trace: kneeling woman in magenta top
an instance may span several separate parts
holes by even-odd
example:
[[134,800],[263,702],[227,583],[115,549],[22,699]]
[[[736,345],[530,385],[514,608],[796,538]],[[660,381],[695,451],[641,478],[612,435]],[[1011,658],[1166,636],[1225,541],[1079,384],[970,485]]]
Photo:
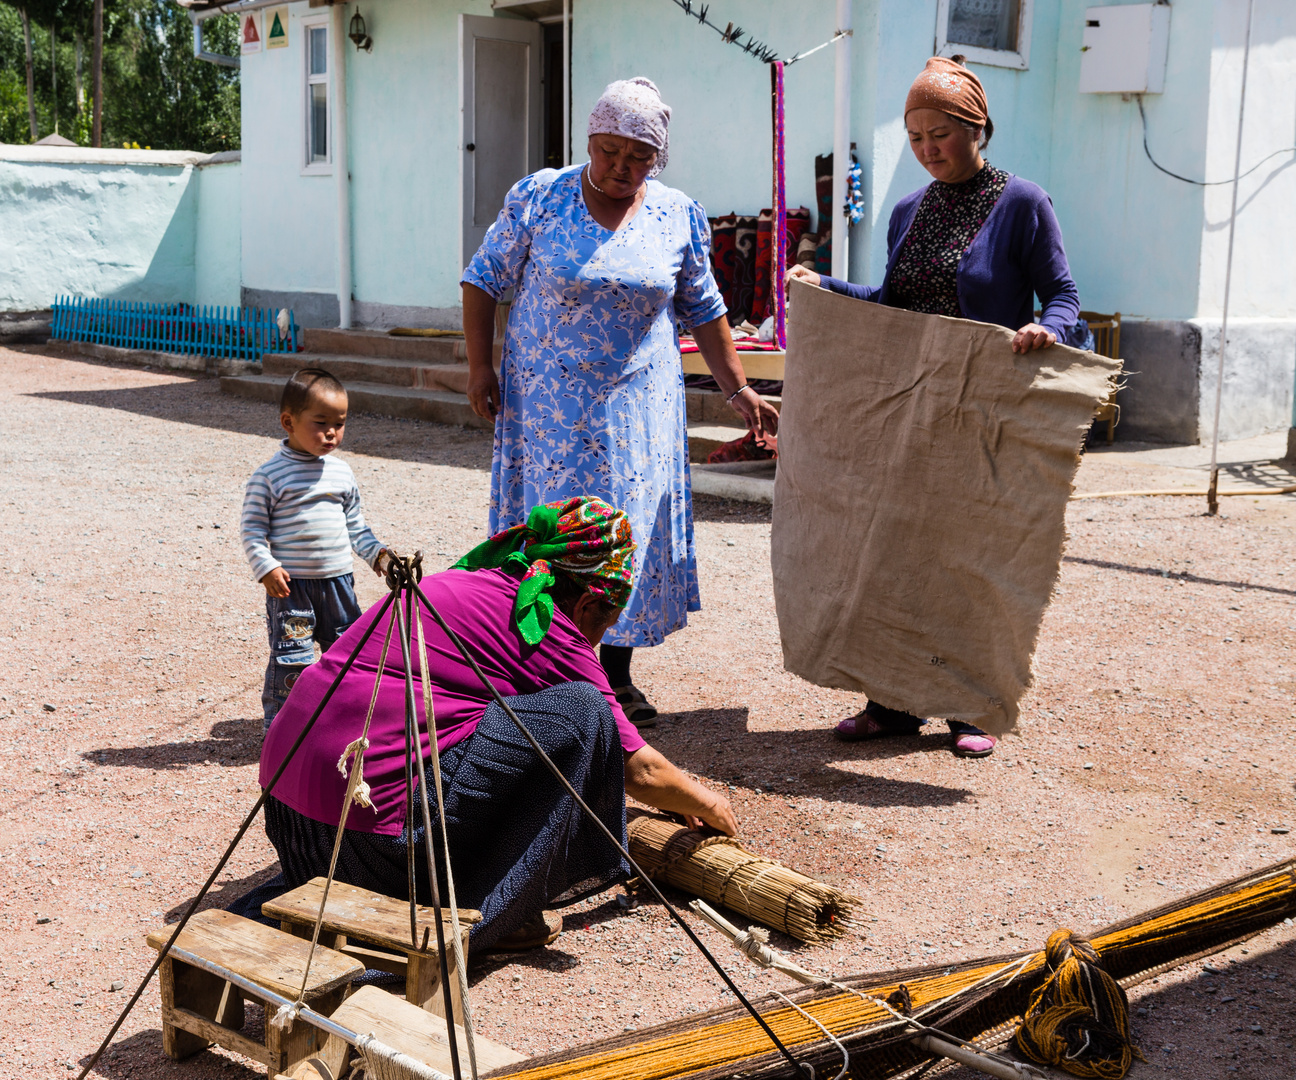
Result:
[[[787,276],[860,299],[919,312],[1000,324],[1016,331],[1011,347],[1018,353],[1049,347],[1059,340],[1080,346],[1088,330],[1078,321],[1079,299],[1062,244],[1061,230],[1046,192],[1037,185],[986,163],[981,153],[993,132],[985,92],[978,78],[954,59],[933,57],[912,85],[905,103],[905,121],[912,150],[934,182],[898,201],[889,222],[887,267],[881,286],[859,286],[795,266]],[[916,733],[925,721],[906,712],[904,702],[869,702],[867,709],[837,726],[837,737],[850,741]],[[993,753],[995,739],[972,725],[949,721],[957,754],[979,758]],[[1035,296],[1043,311],[1037,323],[1033,316]]]
[[[593,647],[630,597],[634,545],[626,515],[596,498],[578,497],[534,509],[527,521],[478,546],[453,569],[425,578],[421,587],[553,761],[609,829],[626,844],[625,795],[733,835],[737,826],[726,798],[693,781],[643,741],[616,701]],[[604,889],[630,868],[554,779],[429,614],[421,613],[428,654],[449,846],[459,905],[483,912],[470,934],[473,950],[531,947],[554,939],[561,921],[544,911]],[[266,830],[280,858],[284,879],[257,893],[254,904],[327,873],[346,786],[337,762],[360,735],[378,668],[386,626],[381,626],[369,639],[265,803]],[[370,730],[363,772],[373,806],[349,811],[336,879],[394,897],[408,898],[407,851],[412,842],[418,861],[419,902],[429,903],[422,826],[417,816],[412,838],[406,825],[404,677],[399,642],[391,644]],[[302,674],[268,732],[261,757],[261,784],[268,784],[379,608],[376,604],[315,664]],[[419,716],[423,711],[416,633],[410,634]]]

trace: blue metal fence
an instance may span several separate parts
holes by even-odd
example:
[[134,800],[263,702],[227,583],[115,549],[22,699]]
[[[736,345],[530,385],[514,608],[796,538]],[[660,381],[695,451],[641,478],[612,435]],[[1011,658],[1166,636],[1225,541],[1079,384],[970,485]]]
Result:
[[215,357],[257,360],[265,353],[298,352],[299,332],[291,312],[271,309],[163,304],[69,297],[60,297],[53,306],[52,338],[59,340],[82,341],[133,349],[192,354]]

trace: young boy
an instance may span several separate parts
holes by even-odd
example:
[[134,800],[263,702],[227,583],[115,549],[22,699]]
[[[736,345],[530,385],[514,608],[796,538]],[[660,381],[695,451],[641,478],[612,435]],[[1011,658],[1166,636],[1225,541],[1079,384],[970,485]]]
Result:
[[244,549],[255,578],[265,586],[270,651],[263,691],[264,727],[267,731],[301,671],[315,661],[314,642],[326,651],[361,613],[354,591],[352,549],[381,575],[381,557],[387,550],[365,524],[356,479],[347,463],[328,456],[342,443],[348,406],[347,393],[340,382],[324,369],[312,366],[297,371],[283,388],[280,421],[286,435],[277,454],[255,471],[246,487],[241,526]]

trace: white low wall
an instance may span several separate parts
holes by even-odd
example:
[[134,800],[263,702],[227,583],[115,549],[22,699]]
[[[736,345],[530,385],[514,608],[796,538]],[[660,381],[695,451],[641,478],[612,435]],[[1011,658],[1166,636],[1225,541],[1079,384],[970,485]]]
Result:
[[0,144],[0,303],[0,311],[47,310],[59,295],[77,295],[111,299],[237,305],[239,301],[239,155],[8,145]]

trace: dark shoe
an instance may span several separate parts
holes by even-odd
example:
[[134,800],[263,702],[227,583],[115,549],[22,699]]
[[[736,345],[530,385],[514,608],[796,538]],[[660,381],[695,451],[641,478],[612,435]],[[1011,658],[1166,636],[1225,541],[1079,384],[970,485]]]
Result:
[[927,721],[911,714],[885,707],[870,701],[862,712],[839,723],[834,730],[835,737],[844,742],[863,741],[896,736],[916,736]]
[[545,910],[529,920],[516,930],[500,939],[486,951],[525,951],[550,944],[558,938],[562,930],[562,918],[556,911]]
[[655,727],[655,721],[659,711],[649,703],[642,691],[632,685],[617,688],[613,690],[616,700],[622,707],[628,720],[638,729]]

